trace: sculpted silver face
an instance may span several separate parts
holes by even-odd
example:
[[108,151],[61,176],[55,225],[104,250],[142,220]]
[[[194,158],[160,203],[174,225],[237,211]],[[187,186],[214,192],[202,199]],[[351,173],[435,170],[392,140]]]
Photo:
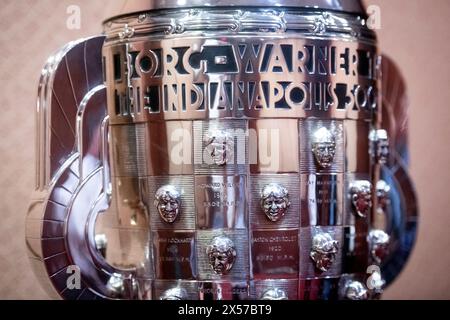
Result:
[[224,130],[210,131],[205,137],[205,146],[207,154],[210,158],[213,164],[220,166],[224,166],[231,160],[234,142],[233,137],[230,133]]
[[345,285],[345,298],[349,300],[367,300],[369,296],[368,291],[362,283],[358,281],[348,281]]
[[175,187],[170,185],[166,185],[158,189],[155,195],[155,199],[154,203],[161,217],[165,222],[170,223],[174,223],[180,213],[181,209],[181,196]]
[[390,146],[389,141],[388,134],[386,130],[371,130],[369,137],[369,141],[371,142],[370,151],[372,156],[377,163],[384,164],[388,161],[390,152],[389,150]]
[[206,251],[211,269],[218,275],[224,275],[228,274],[233,267],[236,259],[237,253],[235,246],[232,240],[225,236],[217,236],[211,241],[210,245],[207,246]]
[[389,245],[390,241],[390,237],[384,230],[371,230],[368,236],[368,240],[371,252],[372,257],[376,263],[380,264],[388,254]]
[[289,200],[289,194],[287,189],[281,185],[274,183],[266,185],[262,190],[261,195],[261,206],[266,216],[269,220],[274,222],[278,221],[285,215],[289,208],[291,204]]
[[390,201],[389,196],[389,195],[391,188],[384,180],[381,180],[377,182],[376,187],[377,205],[378,204],[377,212],[381,214],[384,213]]
[[327,233],[322,232],[317,234],[313,237],[312,246],[310,254],[310,258],[313,260],[317,269],[323,272],[325,272],[329,270],[334,262],[338,251],[338,241],[335,240]]
[[270,288],[263,293],[260,299],[261,300],[271,300],[275,301],[288,300],[288,297],[285,291],[281,289],[277,288]]
[[361,218],[365,218],[369,213],[372,206],[372,185],[369,181],[359,180],[361,181],[356,181],[351,184],[350,189],[350,195],[351,201],[355,214]]
[[322,168],[329,168],[333,163],[336,151],[336,142],[335,137],[329,129],[322,127],[313,134],[312,141],[312,151],[314,155],[316,161],[318,165]]
[[160,298],[160,300],[186,300],[188,296],[187,292],[186,290],[182,288],[176,287],[177,288],[172,288],[165,291],[163,293]]

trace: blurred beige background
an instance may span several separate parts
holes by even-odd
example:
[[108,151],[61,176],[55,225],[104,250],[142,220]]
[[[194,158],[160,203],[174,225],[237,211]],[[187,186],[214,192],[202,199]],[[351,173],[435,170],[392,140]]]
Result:
[[[384,297],[388,299],[450,299],[450,213],[450,192],[450,151],[449,147],[450,129],[450,28],[450,0],[367,0],[366,4],[376,4],[381,7],[382,29],[378,31],[381,49],[389,54],[399,65],[407,79],[411,102],[410,112],[412,173],[420,199],[421,221],[417,245],[408,265],[400,277],[387,291]],[[24,222],[30,195],[34,184],[34,110],[38,80],[41,68],[49,55],[68,41],[101,32],[101,21],[122,4],[120,0],[0,0],[0,130],[0,299],[47,299],[46,295],[36,281],[26,258],[24,242]],[[74,4],[81,6],[81,30],[66,29],[67,7]]]

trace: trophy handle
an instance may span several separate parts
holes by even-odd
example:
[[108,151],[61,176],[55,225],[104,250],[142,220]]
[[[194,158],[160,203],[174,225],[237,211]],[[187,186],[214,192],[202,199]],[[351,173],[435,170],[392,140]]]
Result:
[[392,60],[383,55],[382,60],[382,120],[381,127],[388,132],[390,147],[390,156],[386,164],[381,166],[380,179],[390,187],[385,210],[380,211],[385,213],[385,228],[390,240],[388,254],[381,264],[381,272],[386,285],[390,284],[402,270],[407,262],[414,245],[416,239],[418,219],[418,209],[416,193],[412,182],[407,172],[409,162],[408,143],[408,102],[405,82],[399,70]]
[[106,102],[106,89],[103,83],[102,60],[102,48],[105,37],[98,36],[69,43],[49,59],[42,72],[39,87],[39,94],[37,106],[37,162],[36,187],[27,217],[26,242],[31,263],[38,278],[51,297],[67,299],[100,299],[117,298],[111,290],[111,279],[121,277],[123,286],[132,286],[132,274],[117,270],[106,262],[97,248],[95,240],[95,222],[98,215],[110,207],[110,179],[108,159],[108,120]]

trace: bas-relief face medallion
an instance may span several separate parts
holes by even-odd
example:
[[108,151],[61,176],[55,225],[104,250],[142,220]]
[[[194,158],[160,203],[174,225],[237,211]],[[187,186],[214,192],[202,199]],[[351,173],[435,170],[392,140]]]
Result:
[[167,223],[174,223],[181,211],[181,195],[174,186],[169,185],[165,185],[158,189],[155,195],[155,199],[154,203],[161,217],[161,219]]
[[176,287],[167,290],[163,292],[160,298],[160,300],[187,300],[188,295],[186,290],[182,288]]
[[323,127],[314,132],[312,139],[312,150],[315,159],[317,163],[321,168],[325,169],[331,167],[334,161],[336,150],[336,141],[335,137],[331,131],[324,127]]
[[366,300],[368,299],[369,295],[368,291],[362,283],[358,281],[348,281],[345,285],[345,298],[349,300]]
[[362,180],[354,181],[350,186],[350,196],[353,210],[356,215],[361,218],[366,218],[370,212],[372,205],[372,184],[368,181]]
[[313,261],[317,269],[323,272],[325,272],[329,270],[334,262],[338,251],[338,247],[339,243],[331,237],[328,233],[320,232],[313,237],[311,250],[310,257]]
[[216,130],[208,133],[205,137],[205,147],[207,154],[210,158],[210,161],[214,164],[218,166],[224,166],[232,160],[234,142],[233,137],[231,134],[224,130]]
[[225,236],[218,236],[213,238],[210,244],[207,246],[206,251],[211,269],[218,275],[224,275],[228,274],[233,267],[236,259],[237,253],[235,245],[233,241],[229,238]]
[[373,130],[370,132],[369,139],[371,143],[370,149],[371,148],[370,152],[375,161],[380,164],[386,164],[389,158],[390,150],[390,146],[388,134],[386,130],[380,130]]
[[273,222],[277,222],[285,215],[289,208],[291,204],[289,200],[289,194],[287,189],[281,185],[274,183],[266,185],[262,190],[261,195],[261,206],[263,211],[268,219]]
[[388,184],[383,180],[379,180],[376,185],[376,190],[377,202],[378,206],[377,211],[382,214],[385,213],[390,201],[389,196],[391,189],[390,185]]
[[375,229],[370,231],[368,236],[368,240],[371,252],[372,257],[376,263],[380,264],[387,255],[388,255],[389,251],[390,236],[386,232],[382,230]]
[[288,297],[285,291],[281,289],[277,288],[271,288],[267,290],[261,295],[260,301],[261,300],[270,300],[275,301],[288,300]]

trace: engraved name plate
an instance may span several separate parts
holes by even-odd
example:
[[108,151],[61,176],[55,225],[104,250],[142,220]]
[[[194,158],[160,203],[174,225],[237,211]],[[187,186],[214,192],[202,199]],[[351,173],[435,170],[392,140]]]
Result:
[[160,279],[195,279],[196,275],[196,264],[195,241],[195,232],[165,231],[155,231],[153,237],[155,261],[156,277]]
[[[163,176],[159,177],[148,177],[148,184],[149,196],[148,194],[150,213],[150,220],[152,229],[161,230],[161,229],[180,230],[195,230],[195,217],[194,194],[194,178],[191,176]],[[179,194],[179,198],[177,218],[171,223],[169,223],[163,219],[158,209],[156,196],[161,187],[165,187],[166,186],[170,186]]]
[[[199,278],[203,280],[247,280],[249,273],[249,265],[248,234],[246,230],[236,230],[232,231],[226,230],[205,231],[197,231],[197,258]],[[225,240],[222,246],[218,247],[212,246],[217,242],[218,238]],[[230,239],[231,244],[228,243]]]
[[[300,275],[301,279],[320,278],[332,277],[340,275],[342,266],[343,227],[310,227],[308,228],[301,228],[300,233]],[[323,234],[328,235],[330,239],[337,242],[337,250],[333,251],[333,253],[329,253],[325,250],[324,252],[315,252],[314,258],[313,260],[311,254],[314,248],[313,245],[313,238],[319,234]],[[327,266],[327,271],[322,271],[317,267],[322,266]],[[330,262],[329,266],[326,262]]]
[[299,269],[299,247],[298,243],[299,237],[299,229],[295,230],[276,230],[252,231],[251,247],[252,255],[253,276],[255,279],[274,278],[297,278]]
[[247,223],[246,181],[245,176],[197,176],[195,179],[195,201],[197,213],[197,225],[199,229],[246,229]]
[[191,281],[179,280],[175,281],[167,280],[156,280],[154,283],[154,300],[198,300],[199,298],[198,286],[199,286],[197,281]]
[[200,300],[212,301],[229,300],[249,300],[249,286],[248,282],[244,281],[216,281],[214,282],[201,282],[199,285],[199,294]]
[[343,216],[344,198],[343,194],[344,190],[344,176],[341,174],[312,174],[308,175],[304,174],[301,177],[301,200],[301,227],[312,226],[329,226],[342,225],[343,221]]
[[[253,229],[295,228],[299,227],[300,206],[299,191],[299,180],[298,175],[252,175],[250,178],[250,196],[251,200],[250,213],[250,224]],[[269,185],[276,185],[281,191],[274,190],[274,194],[264,195],[264,189]],[[264,199],[265,196],[271,199]],[[273,217],[270,220],[268,216]]]
[[344,227],[344,233],[343,258],[343,273],[364,273],[367,268],[369,260],[369,245],[367,240],[368,230],[369,229],[367,224],[359,224],[358,222],[357,226],[348,226]]
[[193,125],[194,139],[194,161],[196,174],[245,174],[247,169],[248,161],[248,126],[247,121],[241,120],[225,120],[221,121],[195,121]]
[[300,145],[300,173],[344,173],[344,130],[342,121],[324,120],[301,120],[299,125]]
[[281,279],[279,280],[255,280],[251,286],[252,300],[298,300],[298,279]]
[[327,279],[319,278],[315,278],[317,279],[300,280],[299,289],[299,300],[337,300],[339,295],[339,282],[340,278],[331,278]]

